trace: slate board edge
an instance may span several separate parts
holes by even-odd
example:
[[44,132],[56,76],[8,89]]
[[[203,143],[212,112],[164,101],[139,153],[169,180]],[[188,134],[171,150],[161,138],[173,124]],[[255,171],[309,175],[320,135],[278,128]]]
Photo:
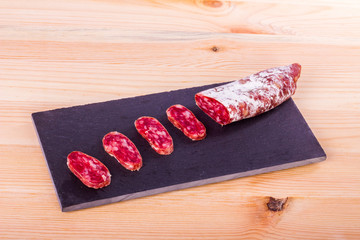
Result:
[[279,165],[252,170],[244,172],[227,175],[190,182],[175,185],[154,189],[144,191],[125,195],[119,196],[112,198],[103,199],[91,202],[84,203],[62,208],[62,211],[65,212],[73,211],[102,205],[119,202],[142,197],[154,195],[162,193],[194,187],[214,183],[221,182],[234,179],[266,173],[281,170],[297,167],[319,162],[326,160],[326,155],[320,157]]
[[53,187],[55,191],[59,205],[61,206],[61,203],[60,198],[53,179],[46,156],[42,146],[41,139],[38,132],[33,115],[32,116],[32,122],[38,139],[43,156],[45,160],[48,171],[49,174],[53,185]]
[[[226,84],[235,81],[236,80],[230,81],[214,83],[203,85],[195,86],[184,88],[180,88],[172,90],[159,92],[152,93],[140,95],[138,95],[131,97],[127,97],[115,99],[104,101],[89,103],[71,106],[65,107],[61,107],[53,109],[50,109],[32,113],[31,115],[34,120],[34,116],[40,113],[47,112],[56,111],[66,109],[75,108],[85,106],[100,104],[111,102],[115,102],[121,100],[125,100],[125,99],[129,100],[134,98],[143,97],[160,94],[167,93],[169,93],[181,90],[193,89],[194,88],[207,87],[211,88],[216,86],[219,85]],[[194,97],[194,101],[195,103],[195,99]]]
[[[304,115],[303,115],[298,107],[292,97],[291,97],[286,101],[293,101],[295,108],[295,109],[302,118],[304,122],[307,126],[312,135],[313,135],[318,146],[322,151],[322,153],[324,156],[324,160],[326,160],[327,156],[325,151],[321,145],[319,141],[310,127],[305,118]],[[271,108],[270,112],[272,110]]]

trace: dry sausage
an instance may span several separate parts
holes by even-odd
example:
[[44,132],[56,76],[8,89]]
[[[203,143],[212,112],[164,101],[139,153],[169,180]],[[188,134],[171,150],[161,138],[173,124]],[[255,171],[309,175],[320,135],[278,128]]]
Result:
[[208,115],[219,124],[224,125],[246,118],[249,118],[265,112],[274,108],[290,98],[295,93],[297,80],[300,76],[301,68],[301,64],[293,63],[295,64],[268,69],[239,80],[223,85],[200,92],[195,95],[196,104]]
[[152,148],[159,154],[164,155],[168,155],[172,153],[174,149],[172,137],[170,135],[163,125],[156,119],[152,117],[143,116],[143,117],[138,118],[135,122],[135,126],[140,135],[147,140]]
[[179,104],[177,104],[168,108],[166,111],[167,116],[169,120],[174,126],[182,131],[186,136],[195,141],[204,139],[206,135],[206,130],[205,126],[201,123],[191,111],[185,107]]
[[72,151],[67,157],[67,165],[71,172],[83,182],[87,187],[96,189],[104,187],[109,185],[111,181],[111,176],[109,171],[105,165],[97,159],[82,152],[78,151]]
[[105,135],[102,140],[105,151],[110,155],[117,159],[118,162],[127,169],[132,171],[139,170],[142,166],[142,158],[138,150],[133,142],[128,138],[124,135],[118,132],[114,131]]

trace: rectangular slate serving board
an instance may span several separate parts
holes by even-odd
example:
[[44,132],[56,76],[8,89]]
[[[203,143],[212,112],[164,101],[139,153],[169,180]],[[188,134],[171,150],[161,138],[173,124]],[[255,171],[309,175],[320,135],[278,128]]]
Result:
[[[216,84],[111,101],[33,113],[32,116],[49,170],[55,187],[62,211],[71,211],[125,200],[160,193],[242,177],[319,162],[326,159],[326,155],[293,101],[292,98],[269,112],[222,127],[207,116],[195,105],[194,96],[199,91],[220,85],[225,83]],[[111,185],[97,190],[86,187],[71,173],[66,164],[67,155],[74,150],[81,151],[95,157],[104,163],[109,169],[112,175]],[[143,158],[143,167],[138,171],[132,172],[124,168],[113,158],[104,151],[101,140],[104,135],[111,131],[118,131],[129,137],[138,148]],[[141,116],[151,116],[157,118],[168,130],[174,141],[174,152],[167,156],[158,155],[137,132],[134,126],[134,121]],[[174,104],[181,104],[189,108],[207,128],[207,136],[204,140],[193,142],[167,120],[165,109]]]

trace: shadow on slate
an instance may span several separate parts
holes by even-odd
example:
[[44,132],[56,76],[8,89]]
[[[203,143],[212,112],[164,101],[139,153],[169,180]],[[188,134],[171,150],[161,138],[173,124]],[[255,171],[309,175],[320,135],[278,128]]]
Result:
[[[207,116],[195,105],[194,96],[199,91],[224,84],[216,84],[148,95],[47,111],[32,114],[33,119],[47,163],[61,206],[62,211],[71,211],[154,194],[201,185],[293,167],[304,165],[321,161],[326,159],[325,153],[291,98],[273,110],[253,118],[247,119],[222,127]],[[67,155],[75,150],[84,152],[102,161],[109,169],[112,175],[111,185],[97,190],[86,187],[71,173],[66,164]],[[124,168],[104,151],[102,144],[102,139],[105,134],[115,130],[125,134],[135,143],[143,158],[143,167],[138,171],[132,172]],[[168,130],[174,141],[174,152],[168,156],[159,156],[137,132],[134,126],[134,121],[141,116],[151,116],[157,118]],[[207,128],[207,136],[204,140],[194,142],[185,136],[168,121],[165,112],[167,108],[174,104],[181,104],[189,108]]]

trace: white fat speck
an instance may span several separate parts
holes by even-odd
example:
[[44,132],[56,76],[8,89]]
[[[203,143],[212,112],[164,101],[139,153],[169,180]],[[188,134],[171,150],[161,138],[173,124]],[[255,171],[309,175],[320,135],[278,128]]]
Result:
[[130,147],[126,139],[121,139],[121,146],[125,148],[129,148]]
[[150,129],[148,130],[154,132],[158,129],[156,127],[152,126],[151,126],[147,129]]
[[135,153],[135,150],[131,147],[129,145],[128,150],[129,152],[134,153]]
[[156,134],[160,137],[164,137],[168,134],[164,131],[156,131]]
[[191,117],[191,113],[189,111],[185,111],[184,113],[183,111],[183,115],[187,118],[190,118]]
[[90,160],[89,163],[91,167],[91,168],[96,169],[97,167],[95,163],[93,162],[95,161]]

